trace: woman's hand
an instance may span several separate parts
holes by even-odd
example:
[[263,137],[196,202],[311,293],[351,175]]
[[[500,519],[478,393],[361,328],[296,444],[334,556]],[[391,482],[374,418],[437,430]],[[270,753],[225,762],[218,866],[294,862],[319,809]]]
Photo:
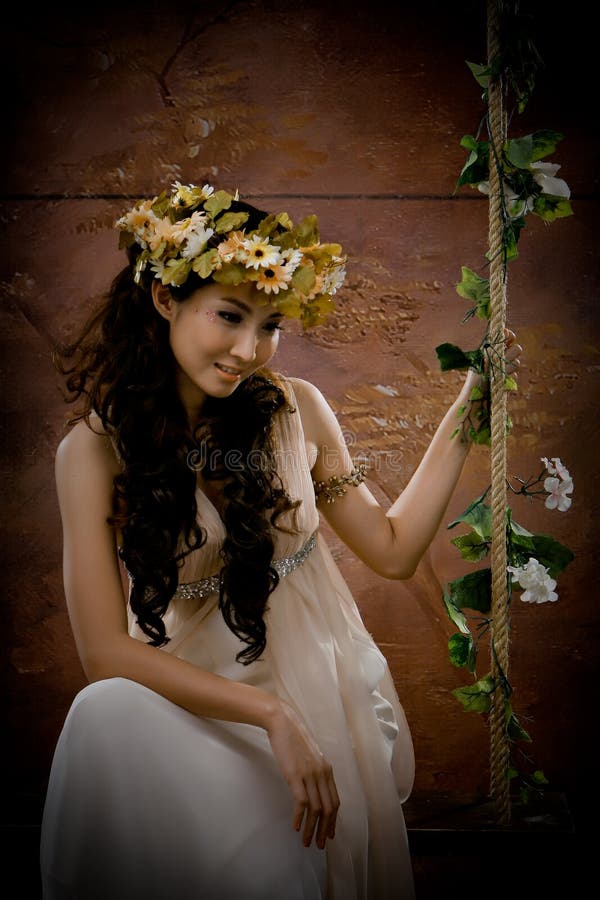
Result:
[[516,342],[516,335],[511,329],[505,329],[505,370],[506,374],[514,378],[517,371],[520,365],[520,356],[523,351],[522,346]]
[[267,727],[267,732],[276,761],[290,789],[295,802],[293,817],[294,828],[300,832],[304,819],[303,838],[304,845],[309,847],[314,835],[317,846],[322,850],[325,846],[325,840],[334,838],[337,813],[340,803],[331,766],[320,751],[316,743],[299,717],[289,705],[282,702]]
[[[505,368],[505,376],[511,376],[514,380],[521,364],[520,357],[523,351],[522,346],[517,343],[515,333],[509,329],[505,329],[505,346],[504,350]],[[482,376],[474,370],[469,370],[462,392],[466,399],[468,400],[471,390],[482,383]],[[486,355],[485,374],[489,377],[489,370],[494,364],[493,355],[487,350]]]

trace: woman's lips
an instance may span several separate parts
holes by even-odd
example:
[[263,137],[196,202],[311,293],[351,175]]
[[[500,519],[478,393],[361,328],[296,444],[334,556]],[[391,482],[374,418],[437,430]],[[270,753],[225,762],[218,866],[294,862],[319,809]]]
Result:
[[239,379],[243,371],[233,367],[225,366],[219,363],[215,363],[215,366],[224,378],[231,381],[235,381]]

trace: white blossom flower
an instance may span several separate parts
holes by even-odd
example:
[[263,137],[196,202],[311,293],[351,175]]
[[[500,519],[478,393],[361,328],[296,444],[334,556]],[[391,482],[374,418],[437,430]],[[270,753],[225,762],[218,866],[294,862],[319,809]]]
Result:
[[[534,197],[521,198],[506,181],[503,181],[503,190],[505,206],[511,218],[517,218],[524,215],[532,210],[534,205]],[[485,195],[489,195],[489,181],[482,181],[477,186],[478,190]]]
[[565,511],[569,509],[572,503],[572,499],[567,495],[573,492],[574,488],[574,484],[568,469],[564,466],[559,458],[552,458],[551,461],[545,458],[541,458],[550,477],[545,478],[544,483],[544,489],[548,495],[545,501],[545,507],[549,509],[557,509],[560,511]]
[[565,511],[569,509],[572,503],[572,499],[567,495],[573,491],[573,483],[571,479],[561,480],[555,477],[549,477],[544,480],[544,490],[549,494],[545,501],[545,508],[552,509],[558,508],[559,511]]
[[549,475],[557,475],[562,479],[566,480],[571,478],[570,474],[566,467],[562,463],[560,458],[553,458],[550,460],[544,457],[541,459]]
[[525,566],[515,567],[508,565],[507,570],[511,575],[513,583],[517,583],[523,591],[520,599],[524,602],[534,603],[555,602],[559,597],[554,590],[557,582],[549,576],[548,569],[531,556]]
[[556,173],[560,168],[560,165],[547,162],[531,162],[530,169],[534,174],[534,179],[541,188],[543,194],[569,199],[571,194],[570,190],[566,182],[562,179],[554,177]]
[[282,263],[288,271],[293,274],[293,273],[302,261],[303,257],[301,250],[294,248],[290,248],[281,252]]
[[333,261],[334,265],[328,269],[325,275],[324,286],[324,292],[332,295],[336,293],[337,289],[343,284],[346,276],[346,271],[339,257],[333,257]]
[[[534,181],[538,184],[543,195],[570,199],[570,190],[566,182],[562,179],[554,177],[560,168],[559,164],[538,161],[530,164],[529,169],[533,176]],[[517,194],[507,181],[503,181],[503,190],[506,209],[511,218],[517,218],[525,215],[533,210],[536,198],[532,196],[523,197]],[[478,190],[486,195],[489,195],[489,181],[482,181],[477,186]]]
[[205,228],[202,224],[189,233],[187,239],[185,248],[182,252],[182,257],[186,259],[193,259],[198,256],[205,247],[208,241],[215,231],[211,228]]

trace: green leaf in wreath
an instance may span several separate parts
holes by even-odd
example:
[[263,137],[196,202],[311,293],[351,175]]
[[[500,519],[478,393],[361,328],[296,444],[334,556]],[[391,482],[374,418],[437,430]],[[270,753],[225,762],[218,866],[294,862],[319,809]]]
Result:
[[249,214],[245,212],[241,212],[237,213],[225,213],[219,217],[215,227],[215,232],[218,234],[224,234],[234,229],[238,229],[247,221]]
[[492,676],[488,674],[472,685],[458,688],[453,690],[452,693],[463,706],[465,711],[484,712],[489,712],[491,705],[491,696],[495,688],[495,682]]
[[193,261],[192,268],[201,278],[205,279],[210,276],[220,263],[220,259],[218,251],[214,248],[203,253]]
[[549,782],[542,770],[535,770],[532,774],[532,778],[536,785],[545,785],[549,784]]
[[204,203],[204,208],[214,220],[222,211],[230,208],[233,198],[229,193],[223,190],[219,190],[210,196]]
[[453,604],[460,609],[466,608],[484,613],[490,612],[491,604],[491,568],[485,568],[467,574],[449,583],[448,587]]

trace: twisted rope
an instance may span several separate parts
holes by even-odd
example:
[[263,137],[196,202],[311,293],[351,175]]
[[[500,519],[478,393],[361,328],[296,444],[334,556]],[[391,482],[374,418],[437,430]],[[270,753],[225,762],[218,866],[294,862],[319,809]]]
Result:
[[[506,272],[503,239],[503,191],[500,155],[506,136],[506,121],[503,109],[503,79],[499,76],[490,78],[488,97],[488,126],[490,146],[489,210],[490,304],[489,342],[488,354],[491,400],[491,498],[492,520],[491,566],[492,580],[491,673],[496,683],[489,720],[490,730],[490,793],[495,802],[498,821],[502,825],[510,822],[510,802],[508,777],[509,747],[505,725],[503,681],[507,675],[509,662],[509,633],[506,536],[506,434],[507,408],[505,376]],[[488,62],[490,66],[499,53],[499,25],[498,0],[487,0],[487,42]]]

